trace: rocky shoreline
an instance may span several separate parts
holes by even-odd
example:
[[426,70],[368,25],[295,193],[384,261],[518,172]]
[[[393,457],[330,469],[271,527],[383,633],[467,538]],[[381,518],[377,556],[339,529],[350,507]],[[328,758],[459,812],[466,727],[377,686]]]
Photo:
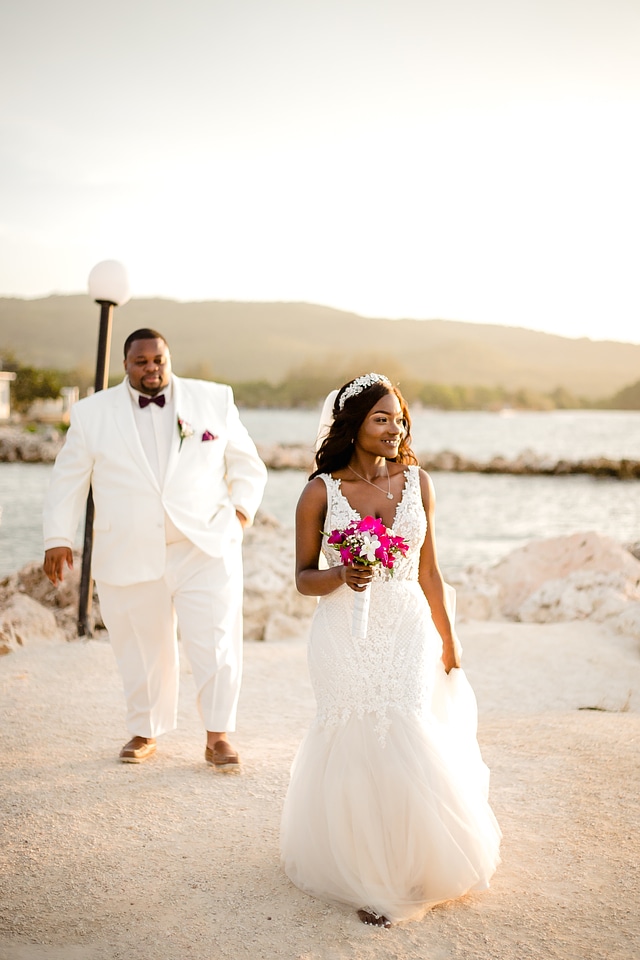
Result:
[[[527,449],[512,460],[498,455],[484,462],[447,450],[435,453],[422,451],[418,455],[421,466],[428,471],[437,472],[500,474],[519,476],[553,476],[588,475],[598,478],[611,478],[623,480],[640,479],[640,461],[625,458],[615,459],[600,457],[575,460],[555,459]],[[64,434],[51,426],[33,433],[16,427],[1,427],[0,432],[0,462],[53,463],[64,441]],[[281,444],[258,445],[258,450],[267,467],[272,470],[297,470],[311,472],[314,452],[306,446]]]
[[0,462],[53,463],[64,441],[64,433],[51,426],[32,431],[12,426],[2,426],[0,430]]
[[[491,567],[472,566],[447,578],[457,592],[457,621],[508,621],[526,623],[554,623],[588,620],[604,625],[608,630],[637,640],[640,654],[640,565],[638,545],[624,546],[592,531],[532,542],[515,550]],[[260,512],[253,527],[245,531],[244,550],[245,594],[244,599],[244,636],[247,641],[281,641],[306,635],[316,600],[299,595],[294,586],[294,534],[267,514]],[[33,562],[0,581],[0,656],[32,640],[77,640],[76,622],[81,561],[77,554],[74,567],[61,587],[55,589],[43,575],[40,561]],[[97,595],[93,598],[92,621],[97,635],[104,631]]]

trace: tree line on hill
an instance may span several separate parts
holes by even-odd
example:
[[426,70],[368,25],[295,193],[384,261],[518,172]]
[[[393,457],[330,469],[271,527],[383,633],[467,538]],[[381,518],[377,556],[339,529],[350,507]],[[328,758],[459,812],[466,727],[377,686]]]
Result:
[[[116,378],[122,374],[122,344],[130,331],[146,326],[162,331],[171,347],[175,372],[235,384],[269,382],[273,389],[251,387],[251,393],[269,394],[269,402],[289,402],[287,396],[299,388],[280,389],[300,373],[329,374],[332,385],[372,369],[383,371],[410,392],[413,383],[470,387],[470,397],[438,397],[438,403],[485,403],[482,396],[474,400],[475,388],[535,391],[545,397],[559,387],[592,403],[634,383],[640,376],[640,344],[563,337],[513,326],[432,319],[393,319],[364,317],[336,309],[308,303],[180,302],[157,299],[135,299],[114,311],[110,371]],[[95,304],[84,294],[28,300],[0,297],[0,348],[11,349],[24,365],[63,371],[83,365],[87,383],[91,383],[95,364],[98,317]]]
[[[452,385],[406,380],[396,381],[409,404],[447,411],[473,410],[494,412],[507,408],[523,410],[586,409],[609,407],[608,402],[580,398],[561,388],[549,393],[527,389],[511,390],[499,387]],[[267,381],[243,381],[232,384],[236,401],[240,406],[252,408],[315,408],[336,385],[347,380],[340,381],[329,375],[310,378],[293,375],[275,386]],[[629,409],[640,409],[640,393],[639,389],[638,405]]]
[[[625,387],[607,398],[579,397],[560,386],[550,392],[538,391],[527,388],[509,389],[499,386],[474,386],[425,382],[396,375],[393,363],[387,363],[386,373],[397,383],[409,403],[446,411],[497,411],[507,408],[518,410],[597,409],[640,410],[640,381]],[[361,372],[336,369],[330,371],[314,366],[301,366],[275,385],[267,380],[246,380],[231,382],[238,406],[249,408],[316,408],[332,389]],[[16,372],[16,379],[11,383],[12,410],[25,414],[36,399],[57,398],[63,386],[78,386],[83,396],[93,384],[93,373],[85,367],[65,371],[22,364],[11,351],[0,351],[0,369]],[[204,368],[200,367],[185,371],[185,375],[213,379]],[[115,385],[121,378],[111,377],[110,385]]]

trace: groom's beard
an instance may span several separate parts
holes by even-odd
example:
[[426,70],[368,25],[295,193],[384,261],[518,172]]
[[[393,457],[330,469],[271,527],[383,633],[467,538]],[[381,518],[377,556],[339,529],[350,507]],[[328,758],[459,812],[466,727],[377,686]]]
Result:
[[145,382],[147,378],[143,377],[140,382],[139,392],[149,396],[155,396],[168,385],[170,377],[163,377],[161,373],[157,378],[149,378],[152,385]]

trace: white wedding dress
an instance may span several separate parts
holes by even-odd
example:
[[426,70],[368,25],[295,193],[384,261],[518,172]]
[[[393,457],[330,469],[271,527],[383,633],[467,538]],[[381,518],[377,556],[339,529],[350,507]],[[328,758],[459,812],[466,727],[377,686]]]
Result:
[[[418,563],[427,523],[422,503],[418,467],[407,467],[403,495],[397,507],[393,529],[411,544],[407,556],[396,562],[393,576],[383,568],[374,568],[367,639],[353,639],[351,629],[354,592],[344,585],[319,601],[312,623],[308,655],[310,674],[317,702],[317,714],[296,755],[282,815],[281,852],[285,872],[296,886],[321,899],[345,903],[384,915],[393,922],[420,918],[433,904],[486,888],[499,862],[500,830],[488,802],[489,771],[482,761],[476,738],[477,716],[475,696],[460,668],[446,675],[441,660],[442,645],[418,580]],[[342,495],[340,481],[323,474],[328,500],[326,531],[341,528],[360,516]],[[341,563],[338,552],[327,545],[325,535],[322,549],[329,566]]]

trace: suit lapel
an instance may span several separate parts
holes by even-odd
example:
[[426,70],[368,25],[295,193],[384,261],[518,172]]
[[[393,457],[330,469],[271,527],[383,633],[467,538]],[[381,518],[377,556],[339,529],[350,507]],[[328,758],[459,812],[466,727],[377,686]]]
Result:
[[187,424],[192,423],[192,417],[189,402],[188,391],[185,390],[182,381],[174,375],[173,378],[173,394],[175,417],[175,428],[172,432],[167,465],[164,477],[164,487],[169,481],[179,462],[180,450],[180,435],[178,423],[178,418]]

